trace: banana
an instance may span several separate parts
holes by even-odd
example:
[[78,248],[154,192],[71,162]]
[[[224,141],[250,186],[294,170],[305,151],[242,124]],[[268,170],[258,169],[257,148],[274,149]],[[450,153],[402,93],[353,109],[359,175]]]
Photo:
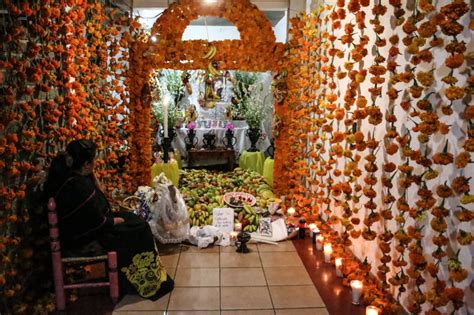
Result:
[[215,46],[210,46],[203,57],[205,59],[212,59],[215,55],[217,50]]
[[256,215],[250,215],[248,219],[249,221],[249,222],[253,223],[255,216]]
[[217,52],[217,48],[215,46],[211,46],[211,53],[209,57],[207,58],[209,59],[213,59]]
[[211,61],[208,65],[208,70],[211,75],[217,76],[221,76],[221,74],[212,64],[212,63]]
[[255,219],[255,224],[258,228],[260,220],[260,216],[257,215]]

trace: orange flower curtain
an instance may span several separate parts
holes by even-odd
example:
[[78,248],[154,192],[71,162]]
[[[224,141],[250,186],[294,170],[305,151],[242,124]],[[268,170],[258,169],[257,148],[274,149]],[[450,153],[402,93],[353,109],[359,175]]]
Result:
[[0,15],[2,26],[0,34],[0,212],[0,312],[18,314],[50,311],[55,308],[50,296],[43,293],[51,288],[49,245],[46,213],[40,202],[39,187],[50,159],[72,139],[90,138],[99,145],[98,174],[107,192],[112,195],[128,190],[131,184],[123,173],[126,169],[121,163],[127,154],[127,138],[130,131],[127,121],[128,94],[125,82],[128,43],[131,38],[128,28],[129,21],[128,13],[106,5],[104,1],[7,1],[0,6],[7,13]]
[[379,305],[387,314],[403,307],[411,313],[441,314],[473,312],[470,296],[463,296],[473,278],[471,253],[473,209],[472,158],[474,135],[472,95],[474,91],[473,52],[468,50],[474,25],[467,14],[473,9],[463,0],[443,1],[438,4],[428,0],[412,2],[399,1],[338,0],[334,5],[322,7],[317,11],[293,20],[288,52],[283,65],[288,93],[283,105],[276,105],[282,124],[277,142],[275,186],[279,194],[286,196],[286,205],[295,207],[300,214],[317,221],[325,237],[333,243],[336,256],[343,257],[345,283],[352,279],[364,279],[364,303]]

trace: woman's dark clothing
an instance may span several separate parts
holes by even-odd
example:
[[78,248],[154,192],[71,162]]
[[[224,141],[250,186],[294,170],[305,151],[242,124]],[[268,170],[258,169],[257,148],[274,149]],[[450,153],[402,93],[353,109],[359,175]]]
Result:
[[[112,213],[107,200],[101,190],[97,188],[92,177],[76,175],[66,180],[57,193],[55,197],[58,212],[60,233],[64,248],[75,248],[86,246],[92,242],[97,241],[107,250],[117,251],[121,289],[122,293],[137,293],[144,298],[157,299],[173,289],[173,280],[168,277],[165,269],[160,260],[154,239],[148,224],[133,213]],[[121,217],[126,221],[115,226],[113,223],[113,217]]]

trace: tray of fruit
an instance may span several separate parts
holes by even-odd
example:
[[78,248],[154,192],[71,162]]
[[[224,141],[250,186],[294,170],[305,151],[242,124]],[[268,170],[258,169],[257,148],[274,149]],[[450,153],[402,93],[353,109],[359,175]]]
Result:
[[256,202],[256,198],[252,195],[248,193],[242,192],[229,192],[231,193],[226,193],[224,196],[224,200],[226,204],[232,207],[238,208],[242,207],[246,204],[250,206],[254,206]]

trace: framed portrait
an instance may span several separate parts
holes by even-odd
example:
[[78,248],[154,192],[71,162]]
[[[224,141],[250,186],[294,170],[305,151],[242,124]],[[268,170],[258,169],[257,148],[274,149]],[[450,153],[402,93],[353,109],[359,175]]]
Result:
[[206,90],[205,97],[205,101],[208,102],[218,102],[223,100],[226,81],[226,79],[223,75],[219,77],[215,77],[211,79],[209,79],[206,83],[205,92]]

